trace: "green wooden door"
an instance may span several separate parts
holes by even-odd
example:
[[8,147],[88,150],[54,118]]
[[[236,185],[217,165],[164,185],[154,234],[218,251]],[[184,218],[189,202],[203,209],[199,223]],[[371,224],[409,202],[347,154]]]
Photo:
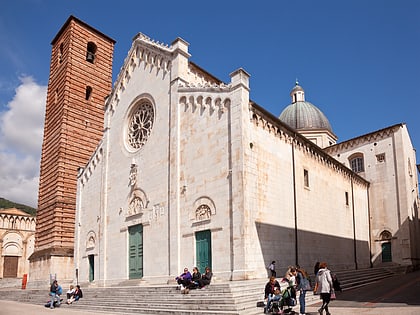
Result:
[[94,255],[88,255],[89,269],[89,282],[90,282],[94,281]]
[[206,266],[212,268],[212,264],[211,241],[211,232],[210,230],[206,230],[204,231],[196,232],[196,254],[197,260],[196,264],[201,273],[203,273],[205,269]]
[[129,279],[138,279],[143,277],[143,225],[136,225],[129,228]]
[[392,262],[392,258],[391,243],[389,242],[385,242],[387,243],[382,243],[382,262]]

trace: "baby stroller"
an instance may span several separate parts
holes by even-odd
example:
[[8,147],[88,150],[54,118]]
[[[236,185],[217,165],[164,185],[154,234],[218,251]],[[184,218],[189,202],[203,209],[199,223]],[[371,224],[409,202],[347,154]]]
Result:
[[287,288],[282,291],[282,297],[280,301],[279,302],[279,307],[281,311],[282,314],[294,314],[293,307],[296,306],[296,291],[294,287],[289,285]]

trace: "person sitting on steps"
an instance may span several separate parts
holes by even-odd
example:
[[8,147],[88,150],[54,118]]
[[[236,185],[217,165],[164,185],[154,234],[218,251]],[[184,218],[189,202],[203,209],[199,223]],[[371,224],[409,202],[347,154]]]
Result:
[[82,299],[83,295],[82,291],[80,287],[80,285],[77,285],[73,294],[69,300],[68,299],[67,304],[71,304],[75,301],[78,301],[81,297]]
[[201,274],[198,269],[199,268],[195,267],[193,269],[192,278],[190,283],[186,289],[188,291],[184,293],[187,293],[191,289],[196,289],[199,285],[199,281],[201,278]]
[[175,279],[180,287],[181,291],[181,293],[185,293],[185,288],[186,288],[190,285],[192,278],[192,276],[187,267],[185,267],[184,270],[184,272],[177,277]]
[[212,273],[210,267],[207,266],[205,269],[205,273],[203,274],[202,275],[200,280],[199,278],[198,285],[201,290],[202,289],[209,285],[211,282],[212,277]]
[[60,296],[62,293],[62,287],[59,285],[57,280],[54,280],[52,284],[51,285],[49,294],[51,297],[50,304],[49,306],[52,310],[55,306],[59,307],[61,302],[60,297]]
[[67,300],[68,302],[70,299],[73,295],[75,290],[73,285],[70,285],[70,287],[68,291],[66,292]]
[[271,276],[269,280],[266,284],[264,290],[264,299],[267,300],[267,305],[264,309],[264,313],[270,312],[269,311],[268,306],[268,301],[270,300],[270,296],[271,296],[274,294],[275,288],[280,288],[280,284],[279,283],[276,279],[275,277]]

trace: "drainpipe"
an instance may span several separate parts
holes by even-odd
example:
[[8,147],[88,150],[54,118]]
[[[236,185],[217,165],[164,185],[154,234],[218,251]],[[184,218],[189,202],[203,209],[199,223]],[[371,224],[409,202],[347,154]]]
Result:
[[354,188],[353,183],[353,179],[351,176],[351,186],[352,204],[353,230],[353,238],[354,256],[354,262],[356,271],[358,269],[357,254],[357,241],[356,236],[355,217],[354,196]]
[[292,161],[293,181],[293,191],[294,201],[293,199],[294,205],[294,215],[295,235],[295,265],[299,265],[298,256],[298,225],[297,214],[296,189],[296,175],[295,164],[294,145],[292,141]]
[[233,279],[234,267],[234,250],[233,219],[233,205],[232,170],[233,165],[232,154],[232,135],[231,110],[231,106],[227,111],[228,113],[228,166],[229,172],[228,176],[229,196],[229,215],[230,243],[230,281],[234,280]]
[[368,227],[369,231],[368,235],[369,239],[369,244],[370,268],[373,268],[372,255],[372,249],[371,224],[370,204],[370,196],[369,198],[370,192],[370,186],[367,187],[367,191],[368,211]]

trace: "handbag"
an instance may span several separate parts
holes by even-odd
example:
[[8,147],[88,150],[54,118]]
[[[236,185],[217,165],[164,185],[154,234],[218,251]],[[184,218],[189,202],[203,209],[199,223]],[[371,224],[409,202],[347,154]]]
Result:
[[310,282],[307,278],[303,278],[302,288],[304,291],[308,291],[312,290]]
[[335,291],[331,291],[330,295],[330,299],[333,300],[337,299],[336,298],[336,296]]

